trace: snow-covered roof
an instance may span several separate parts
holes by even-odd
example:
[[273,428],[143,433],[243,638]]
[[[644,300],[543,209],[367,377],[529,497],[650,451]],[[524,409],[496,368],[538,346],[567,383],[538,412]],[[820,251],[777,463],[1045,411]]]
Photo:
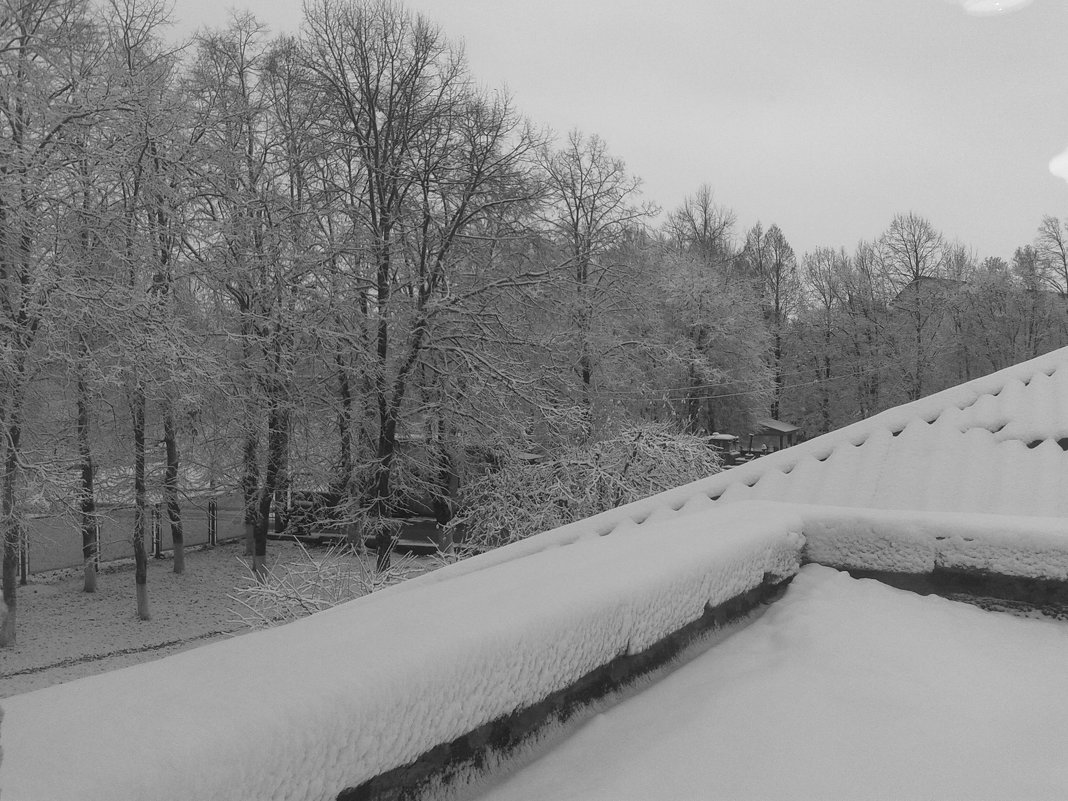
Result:
[[1059,517],[1068,516],[1068,407],[1068,348],[1060,350],[881,413],[873,417],[699,482],[699,490],[715,501],[754,499],[841,506],[922,511],[963,512]]
[[767,429],[776,433],[789,434],[800,430],[798,426],[787,423],[771,418],[757,420],[757,426],[763,429]]
[[[947,566],[1065,582],[1068,571],[1067,501],[1060,499],[1068,464],[1068,355],[1065,349],[904,406],[753,462],[458,563],[280,628],[206,646],[155,662],[5,699],[3,798],[81,797],[86,799],[282,797],[328,798],[444,745],[516,712],[526,710],[621,655],[640,654],[690,621],[766,582],[796,573],[802,559],[916,574]],[[1058,693],[1060,649],[1044,662],[1053,665],[1038,692]],[[761,646],[750,650],[760,669],[777,655]],[[965,709],[992,696],[971,693],[954,708]],[[268,704],[260,703],[264,687],[287,687]],[[801,639],[807,637],[808,622],[787,612]],[[993,716],[983,731],[1002,731],[1003,717]],[[909,742],[912,730],[902,730],[888,748]],[[759,497],[796,503],[730,503]],[[1047,741],[1055,742],[1065,726],[1059,717]],[[840,653],[853,644],[838,637],[833,644]],[[816,742],[821,750],[837,747],[830,737]],[[1048,784],[1052,797],[1064,797],[1064,787]],[[162,748],[157,733],[171,733]]]
[[[706,518],[677,521],[661,534],[671,546],[650,553],[645,530],[631,524],[607,538],[594,538],[450,581],[409,587],[406,595],[376,593],[285,625],[214,643],[162,659],[3,699],[1,786],[3,801],[75,798],[87,801],[290,799],[325,801],[478,729],[533,706],[622,655],[640,655],[663,638],[775,577],[777,582],[798,572],[801,555],[800,519],[790,507],[753,504],[716,509],[717,537],[709,537]],[[373,797],[354,789],[346,797]],[[265,687],[275,696],[263,704]]]

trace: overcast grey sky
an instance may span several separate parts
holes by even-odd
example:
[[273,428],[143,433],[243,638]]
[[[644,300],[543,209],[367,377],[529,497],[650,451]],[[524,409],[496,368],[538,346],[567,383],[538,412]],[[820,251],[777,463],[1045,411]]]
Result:
[[[858,240],[876,238],[897,212],[915,211],[981,256],[1010,257],[1016,247],[1030,242],[1044,213],[1068,219],[1068,180],[1052,175],[1049,162],[1068,148],[1068,0],[526,0],[408,0],[407,5],[438,23],[450,38],[463,41],[473,75],[489,87],[507,86],[523,114],[562,135],[572,128],[599,135],[643,182],[645,197],[670,211],[704,182],[711,186],[718,202],[736,211],[739,235],[756,221],[779,224],[799,255],[821,244],[852,250]],[[175,16],[183,29],[225,24],[229,4],[215,0],[175,0]],[[302,12],[294,0],[251,0],[231,5],[249,9],[276,31],[296,29]]]

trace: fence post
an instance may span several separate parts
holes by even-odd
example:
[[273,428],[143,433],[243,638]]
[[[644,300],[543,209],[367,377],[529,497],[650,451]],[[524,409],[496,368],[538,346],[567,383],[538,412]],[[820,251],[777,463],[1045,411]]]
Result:
[[217,525],[218,509],[217,500],[213,498],[208,501],[208,546],[215,546],[217,543]]
[[161,504],[157,503],[152,506],[152,515],[151,519],[152,523],[153,553],[153,557],[157,559],[162,559],[162,525]]
[[19,547],[20,579],[20,585],[26,586],[28,580],[29,562],[29,546],[28,527],[19,522],[17,522]]

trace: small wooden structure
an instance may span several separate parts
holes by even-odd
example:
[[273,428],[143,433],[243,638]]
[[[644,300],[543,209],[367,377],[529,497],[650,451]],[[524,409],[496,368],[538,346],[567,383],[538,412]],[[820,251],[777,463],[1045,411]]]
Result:
[[801,428],[791,424],[771,418],[766,418],[756,421],[756,428],[750,436],[750,450],[763,450],[766,445],[768,451],[777,451],[794,445],[803,440]]

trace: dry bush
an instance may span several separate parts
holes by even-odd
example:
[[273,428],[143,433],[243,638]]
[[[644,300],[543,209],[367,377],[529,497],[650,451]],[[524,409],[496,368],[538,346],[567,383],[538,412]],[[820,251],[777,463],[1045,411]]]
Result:
[[628,428],[611,437],[572,449],[559,457],[536,462],[515,461],[469,485],[464,494],[462,510],[450,525],[464,527],[464,547],[477,552],[491,549],[708,476],[722,469],[719,457],[704,438],[676,433],[666,426],[650,424]]
[[251,574],[228,596],[235,605],[231,610],[235,621],[253,628],[263,628],[291,621],[362,596],[435,568],[445,563],[444,556],[419,558],[407,554],[393,561],[390,568],[380,571],[374,570],[374,556],[366,558],[349,544],[339,544],[322,551],[311,552],[298,541],[300,548],[299,558],[278,563],[268,569],[260,582]]

